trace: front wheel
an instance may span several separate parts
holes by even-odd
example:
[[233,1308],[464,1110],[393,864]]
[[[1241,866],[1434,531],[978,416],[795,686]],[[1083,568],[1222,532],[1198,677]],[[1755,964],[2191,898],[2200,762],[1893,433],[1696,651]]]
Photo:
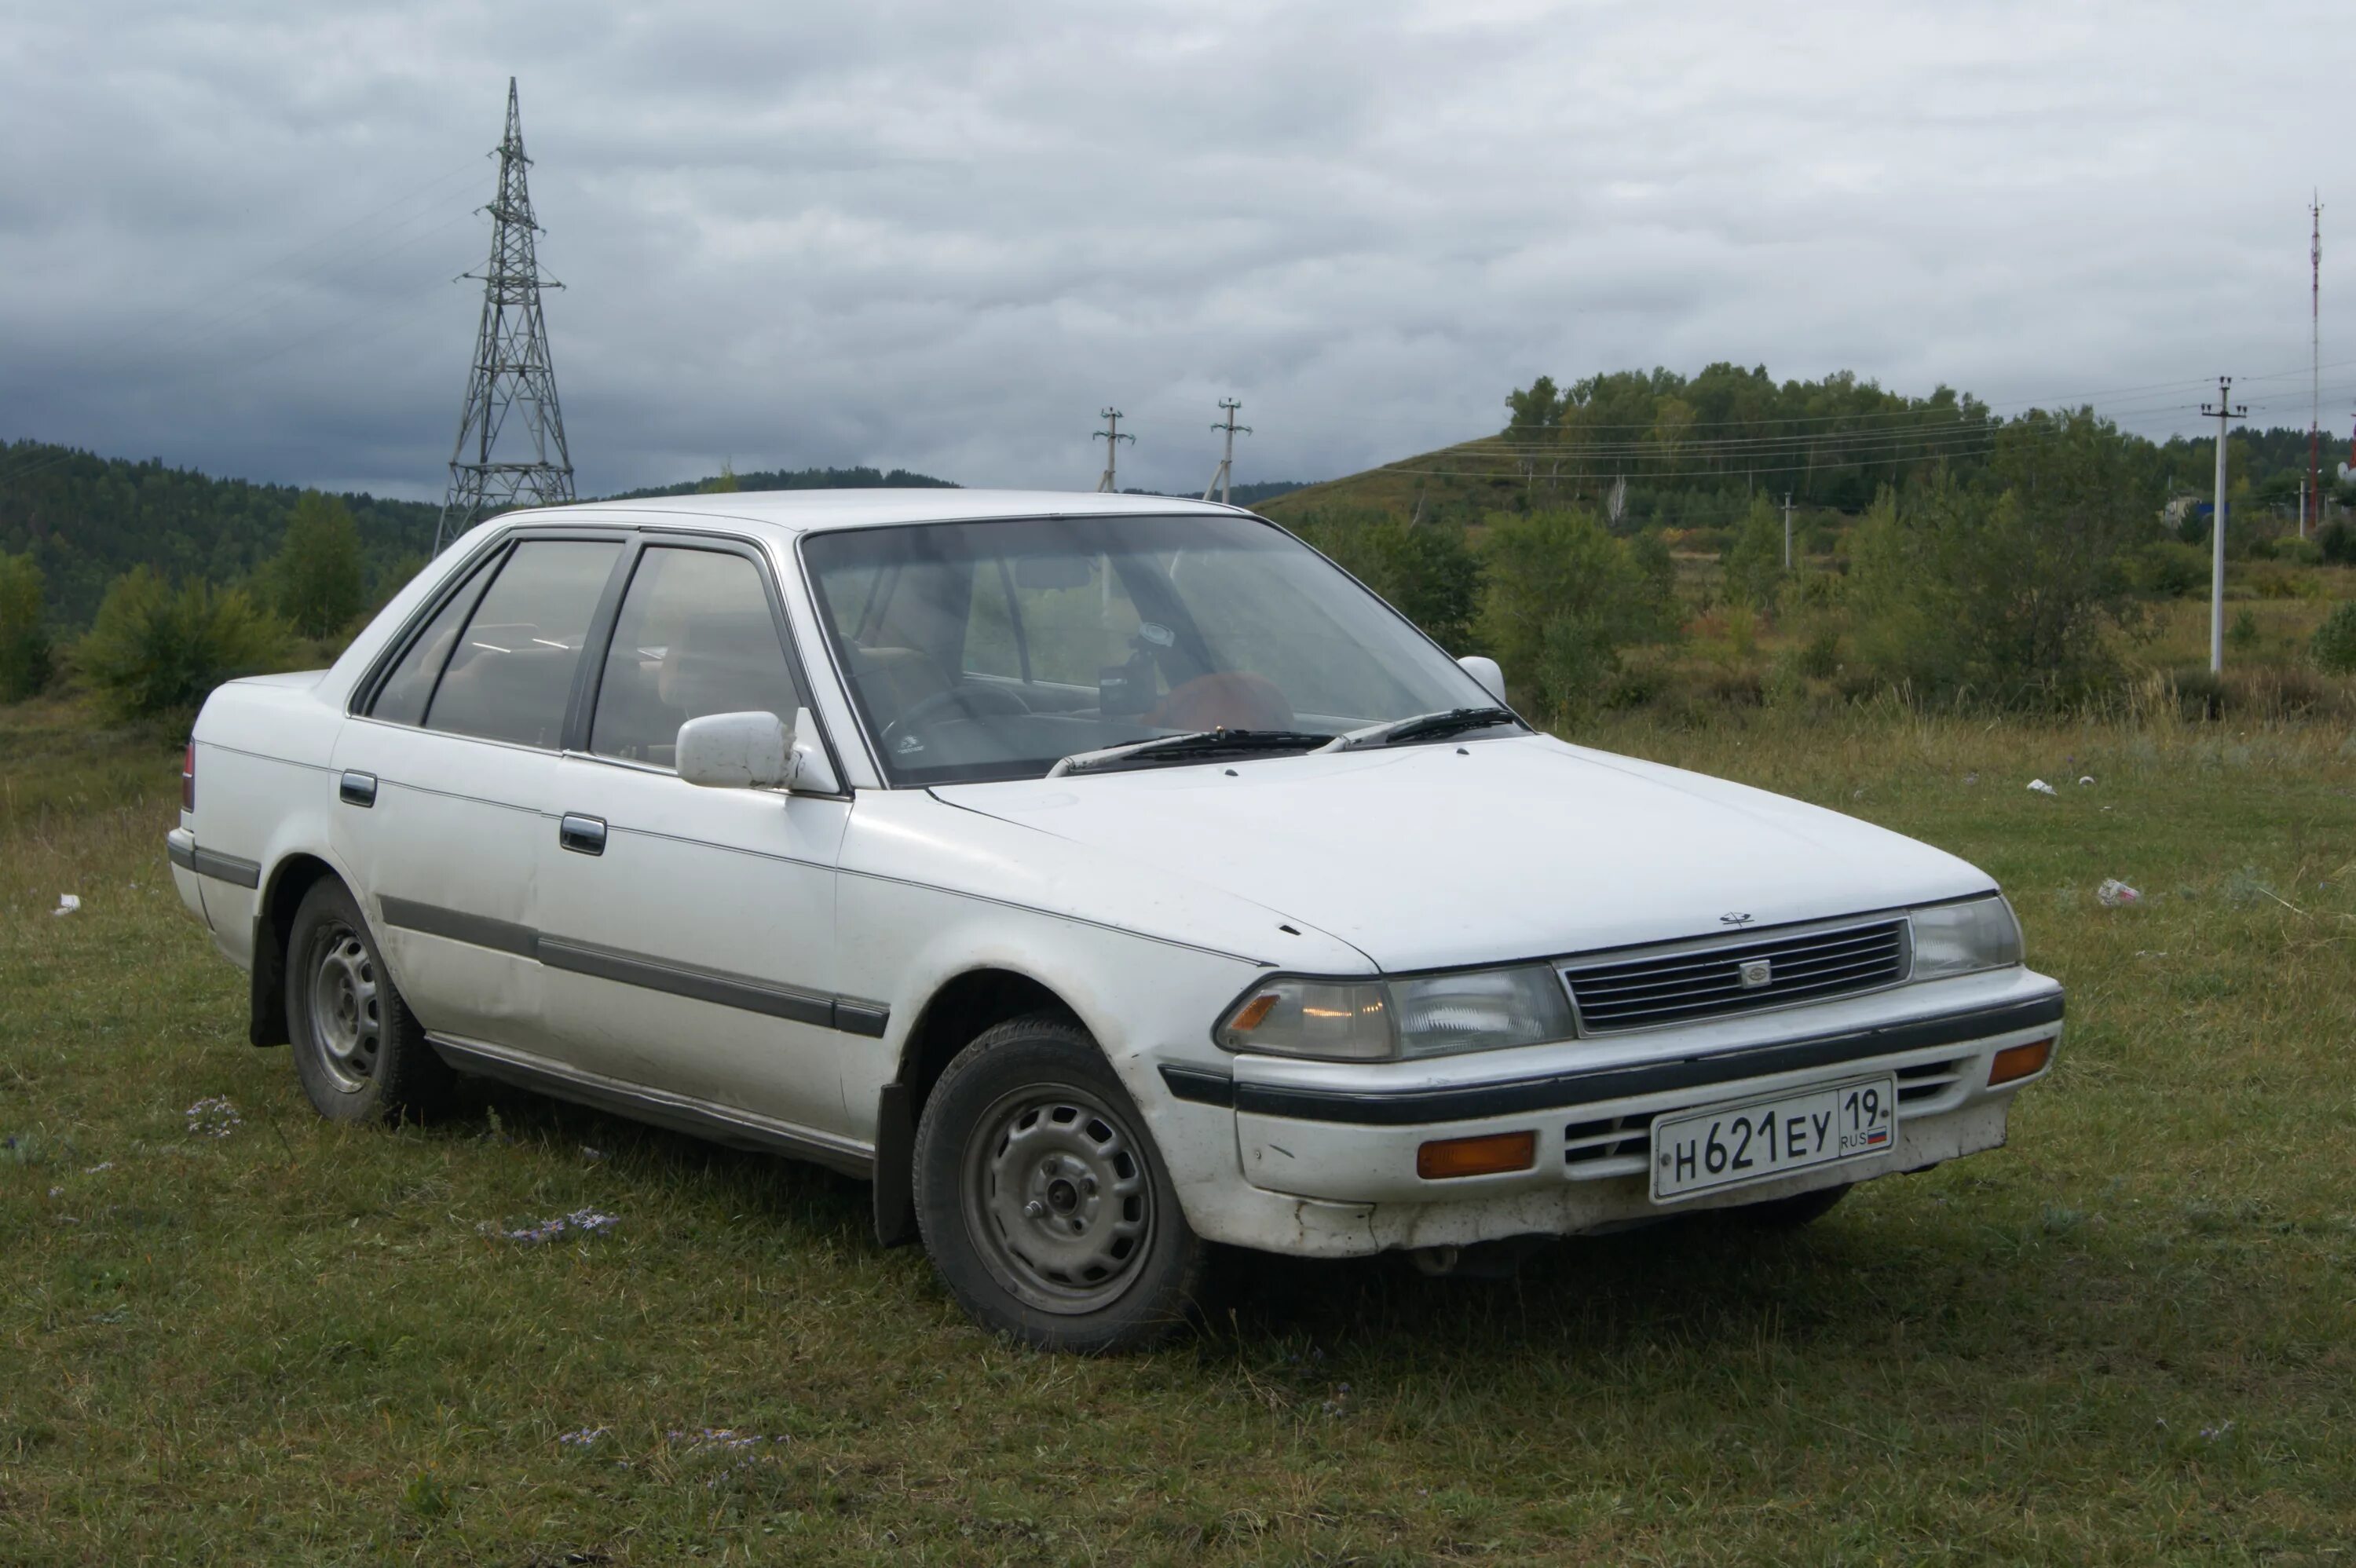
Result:
[[1061,1017],[1036,1015],[997,1026],[976,1039],[947,1068],[926,1104],[915,1147],[916,1209],[925,1244],[944,1284],[979,1323],[1043,1349],[1096,1353],[1133,1348],[1161,1339],[1183,1321],[1199,1285],[1206,1249],[1186,1223],[1162,1161],[1132,1101],[1087,1032]]
[[358,1123],[423,1119],[445,1100],[454,1075],[425,1038],[423,1029],[395,987],[355,900],[340,881],[323,878],[305,893],[294,916],[286,955],[286,1011],[298,1076],[316,1110],[329,1120]]

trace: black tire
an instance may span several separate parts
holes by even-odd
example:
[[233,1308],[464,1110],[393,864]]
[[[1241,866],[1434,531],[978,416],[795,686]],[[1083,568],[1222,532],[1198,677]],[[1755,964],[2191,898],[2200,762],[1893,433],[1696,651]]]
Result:
[[924,1107],[914,1150],[916,1210],[924,1244],[944,1285],[981,1326],[1042,1349],[1092,1354],[1133,1349],[1159,1340],[1184,1322],[1199,1289],[1208,1249],[1185,1222],[1162,1159],[1137,1108],[1087,1032],[1065,1017],[1040,1013],[1001,1024],[977,1037],[945,1070]]
[[1854,1184],[1844,1184],[1723,1211],[1728,1218],[1751,1229],[1763,1231],[1795,1231],[1809,1225],[1830,1211],[1847,1195]]
[[305,894],[292,923],[285,963],[286,1014],[296,1070],[307,1097],[324,1118],[345,1123],[388,1123],[425,1119],[445,1105],[455,1075],[425,1039],[423,1029],[401,997],[357,902],[340,881],[324,877]]

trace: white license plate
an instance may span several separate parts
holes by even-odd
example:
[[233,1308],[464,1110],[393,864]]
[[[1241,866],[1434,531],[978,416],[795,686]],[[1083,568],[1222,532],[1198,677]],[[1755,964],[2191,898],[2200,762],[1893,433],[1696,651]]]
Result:
[[1883,1154],[1895,1146],[1896,1088],[1893,1077],[1882,1076],[1769,1099],[1723,1105],[1656,1121],[1652,1129],[1652,1198],[1656,1201],[1668,1202],[1708,1191],[1770,1179],[1843,1159]]

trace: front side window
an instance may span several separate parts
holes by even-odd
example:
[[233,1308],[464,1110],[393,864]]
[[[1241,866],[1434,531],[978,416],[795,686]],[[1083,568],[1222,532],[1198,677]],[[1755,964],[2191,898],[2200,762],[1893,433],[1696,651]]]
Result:
[[679,728],[690,719],[729,712],[768,711],[789,722],[807,700],[792,678],[759,567],[742,555],[691,548],[658,547],[642,553],[624,597],[599,686],[589,748],[596,754],[671,767]]
[[573,679],[592,619],[622,546],[616,540],[528,539],[517,545],[498,571],[455,645],[423,715],[426,729],[551,749],[560,746]]
[[895,785],[1039,776],[1063,756],[1169,735],[1222,729],[1320,738],[1426,713],[1492,706],[1493,698],[1387,606],[1284,531],[1248,517],[1119,517],[916,525],[817,533],[805,538],[802,551],[853,701]]

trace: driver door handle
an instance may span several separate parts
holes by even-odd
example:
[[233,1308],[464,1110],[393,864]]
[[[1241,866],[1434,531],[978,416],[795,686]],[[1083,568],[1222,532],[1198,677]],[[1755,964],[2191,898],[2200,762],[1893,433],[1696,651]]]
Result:
[[604,819],[582,814],[567,813],[561,817],[559,827],[560,846],[566,850],[594,857],[602,856],[607,840],[607,825]]

